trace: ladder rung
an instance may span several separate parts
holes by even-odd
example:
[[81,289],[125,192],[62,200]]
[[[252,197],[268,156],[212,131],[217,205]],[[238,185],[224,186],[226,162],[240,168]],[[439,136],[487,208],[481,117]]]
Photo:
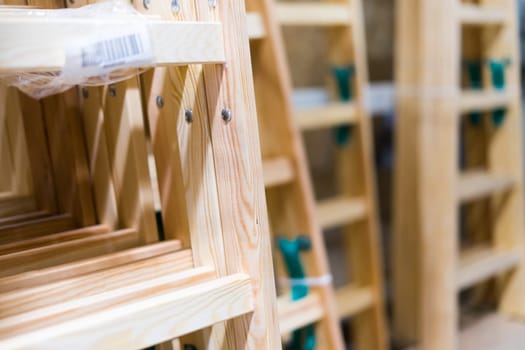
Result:
[[5,226],[34,220],[43,218],[50,215],[47,211],[33,211],[35,212],[24,213],[13,216],[5,217],[0,218],[0,230]]
[[285,335],[295,330],[316,322],[323,318],[324,312],[319,295],[314,292],[312,292],[305,297],[296,301],[292,301],[289,294],[278,297],[277,303],[280,331],[281,335]]
[[356,198],[337,197],[328,199],[317,202],[317,214],[319,222],[322,228],[325,229],[347,224],[363,219],[366,214],[366,201],[362,198]]
[[511,178],[499,175],[493,175],[481,170],[469,170],[460,175],[458,187],[458,199],[460,203],[467,202],[475,200],[492,195],[493,194],[505,191],[511,188],[514,182]]
[[165,276],[193,268],[193,261],[191,250],[187,249],[173,253],[161,255],[96,272],[57,282],[31,288],[27,288],[7,293],[0,294],[0,302],[2,306],[2,318],[8,317],[40,308],[46,307],[76,299],[110,291],[139,283],[144,283]]
[[2,244],[34,238],[44,235],[54,233],[70,230],[74,228],[74,224],[73,220],[69,214],[61,214],[37,219],[30,221],[13,224],[0,227],[0,244]]
[[252,286],[249,276],[245,274],[237,274],[211,280],[210,268],[202,267],[166,276],[166,281],[153,283],[139,283],[129,287],[117,289],[110,293],[105,293],[82,299],[78,302],[74,300],[53,306],[51,315],[47,312],[43,312],[38,319],[25,322],[22,314],[8,321],[2,320],[0,328],[0,348],[31,348],[38,344],[38,348],[67,348],[74,344],[81,344],[85,348],[114,348],[117,343],[119,348],[143,348],[169,340],[235,317],[254,311],[254,300]]
[[351,284],[336,289],[336,302],[339,318],[344,318],[353,316],[362,311],[369,308],[373,303],[374,300],[372,291],[370,287],[356,286]]
[[11,196],[0,199],[0,217],[3,218],[33,211],[36,210],[36,205],[34,197],[30,196]]
[[460,23],[467,25],[490,25],[501,24],[508,18],[504,10],[496,8],[491,8],[487,6],[483,6],[471,4],[462,4],[460,7],[459,13]]
[[12,276],[0,278],[0,293],[3,293],[22,288],[29,288],[70,278],[100,270],[111,268],[161,255],[175,252],[181,249],[181,241],[173,240],[166,241],[147,245],[101,256],[98,257],[74,261],[74,262],[53,267],[26,272]]
[[352,103],[345,103],[335,102],[327,105],[300,110],[295,111],[295,118],[299,127],[303,130],[319,129],[352,124],[357,122],[357,115],[355,105]]
[[474,111],[484,111],[497,108],[504,107],[509,104],[510,100],[510,96],[509,92],[505,91],[499,91],[489,90],[485,91],[482,90],[478,91],[465,91],[461,93],[460,100],[460,113],[466,113]]
[[33,270],[55,266],[77,260],[101,255],[129,248],[136,247],[140,242],[139,234],[134,229],[126,229],[117,231],[74,240],[8,254],[0,255],[0,276],[4,277]]
[[304,2],[302,3],[279,3],[275,5],[275,11],[278,22],[283,25],[306,26],[339,26],[350,25],[352,18],[351,13],[347,4],[321,3]]
[[110,227],[106,225],[102,224],[100,225],[89,226],[69,231],[41,236],[36,238],[0,245],[0,255],[31,249],[73,240],[92,236],[97,234],[101,234],[110,232]]
[[[134,26],[129,20],[114,20],[75,18],[66,19],[58,17],[20,17],[0,12],[0,72],[43,71],[55,71],[62,70],[65,66],[66,52],[72,48],[85,33],[91,33],[94,37],[103,38],[114,38],[107,35],[115,32],[115,27]],[[147,22],[148,30],[151,43],[151,54],[152,60],[145,65],[165,65],[169,64],[180,65],[194,63],[223,63],[225,59],[222,24],[214,22],[193,22],[152,20]]]
[[250,40],[261,39],[266,36],[266,31],[261,15],[258,13],[252,12],[248,12],[246,17],[247,21],[247,28],[248,36]]
[[294,179],[295,175],[294,169],[292,163],[289,158],[283,157],[276,157],[263,160],[263,173],[264,183],[266,187],[271,187],[286,184],[290,182]]
[[460,268],[457,284],[457,288],[460,290],[464,289],[502,273],[514,267],[520,262],[523,257],[518,252],[506,251],[488,246],[479,246],[481,247],[472,248],[461,253],[459,266]]

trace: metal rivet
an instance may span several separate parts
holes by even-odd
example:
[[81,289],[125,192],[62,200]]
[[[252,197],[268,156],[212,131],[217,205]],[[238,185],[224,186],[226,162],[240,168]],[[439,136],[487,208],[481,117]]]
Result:
[[108,91],[110,96],[115,97],[116,95],[116,89],[114,85],[110,85],[109,88],[109,90]]
[[144,8],[149,9],[150,5],[150,0],[143,0],[143,4]]
[[192,123],[193,119],[193,114],[192,109],[186,109],[185,112],[185,119],[187,123]]
[[230,109],[226,108],[224,108],[221,113],[222,117],[222,119],[226,122],[230,122],[232,118],[232,113]]
[[163,97],[159,95],[159,96],[156,97],[156,103],[159,108],[162,108],[164,106],[164,102]]
[[178,12],[180,11],[180,7],[178,1],[179,0],[171,0],[171,11],[174,12]]
[[89,96],[89,90],[85,87],[83,87],[82,90],[82,95],[84,98],[88,98]]

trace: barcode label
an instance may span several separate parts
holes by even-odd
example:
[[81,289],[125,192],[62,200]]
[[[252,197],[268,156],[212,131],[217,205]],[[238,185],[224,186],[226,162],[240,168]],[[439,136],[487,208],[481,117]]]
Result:
[[125,36],[99,42],[82,49],[82,67],[86,67],[97,66],[105,68],[120,66],[124,64],[129,60],[137,57],[141,57],[144,53],[144,46],[142,42],[140,34],[131,34]]
[[137,67],[149,65],[153,62],[153,55],[148,31],[146,26],[136,25],[129,29],[123,28],[116,28],[115,32],[105,36],[94,35],[71,45],[66,51],[66,60],[64,68],[62,72],[62,78],[72,81],[80,80],[91,77],[101,76],[107,74],[115,69]]

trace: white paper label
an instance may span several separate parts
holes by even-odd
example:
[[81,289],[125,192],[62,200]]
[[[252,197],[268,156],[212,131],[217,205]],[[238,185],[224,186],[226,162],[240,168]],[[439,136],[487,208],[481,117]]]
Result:
[[134,26],[129,30],[124,30],[120,29],[115,33],[88,39],[67,48],[66,53],[66,60],[64,68],[62,72],[62,77],[71,80],[75,80],[90,77],[98,76],[106,74],[116,69],[144,66],[153,63],[153,55],[150,40],[146,26]]

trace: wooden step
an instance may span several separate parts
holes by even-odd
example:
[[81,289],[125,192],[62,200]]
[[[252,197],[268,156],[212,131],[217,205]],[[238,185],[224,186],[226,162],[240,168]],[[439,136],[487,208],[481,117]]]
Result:
[[23,273],[8,277],[0,278],[0,293],[4,293],[23,288],[30,288],[71,278],[97,271],[112,268],[157,256],[172,253],[181,249],[182,245],[177,239],[157,243],[108,254],[93,258],[78,260],[65,264]]
[[46,235],[41,237],[0,245],[0,255],[36,248],[82,238],[90,237],[94,235],[106,233],[110,232],[110,227],[106,225],[95,225],[74,230],[53,234]]
[[266,35],[266,30],[262,18],[260,14],[255,12],[248,12],[246,16],[247,24],[247,28],[248,36],[250,40],[255,40],[264,38]]
[[[0,10],[0,73],[8,73],[28,71],[59,71],[64,69],[66,53],[80,36],[88,32],[95,36],[106,38],[122,25],[112,19],[76,18],[63,18],[59,16],[48,17],[23,15],[33,10],[18,11],[17,16]],[[143,22],[148,27],[148,31],[151,48],[146,54],[151,54],[151,61],[145,65],[186,65],[192,63],[225,63],[223,31],[222,25],[216,22],[169,21],[150,19]],[[138,35],[135,37],[135,43],[144,44]],[[123,36],[113,36],[114,40]]]
[[40,308],[46,307],[76,299],[82,298],[139,283],[145,283],[151,280],[193,268],[193,258],[190,250],[183,250],[172,253],[153,257],[85,275],[39,286],[0,294],[0,302],[2,306],[2,318],[8,317]]
[[350,284],[336,289],[336,302],[339,318],[344,318],[351,317],[362,311],[366,310],[372,306],[374,301],[373,296],[372,289],[368,287],[357,286]]
[[46,211],[34,211],[32,212],[24,213],[13,216],[5,217],[0,218],[0,229],[5,226],[34,220],[39,219],[50,216],[50,214]]
[[[0,348],[34,348],[37,344],[39,348],[67,348],[75,344],[82,344],[82,348],[143,348],[178,337],[208,326],[254,311],[254,300],[252,287],[249,275],[237,274],[221,278],[215,278],[214,270],[206,266],[180,272],[167,274],[163,277],[114,289],[109,292],[74,299],[48,307],[41,308],[0,320]],[[107,283],[111,284],[121,278],[116,273]]]
[[511,94],[505,90],[500,91],[492,90],[480,90],[478,91],[472,90],[461,92],[459,104],[460,113],[466,113],[476,111],[487,111],[503,107],[509,104],[511,99]]
[[314,292],[312,292],[305,297],[296,301],[292,301],[289,294],[278,297],[277,303],[280,331],[281,335],[285,335],[295,330],[316,322],[323,318],[324,312],[319,295]]
[[275,4],[275,12],[278,22],[283,25],[294,26],[350,26],[352,19],[348,4],[322,3],[308,2],[296,3],[279,3]]
[[0,227],[0,244],[11,243],[17,241],[30,239],[49,234],[70,230],[74,228],[74,222],[72,218],[68,213],[36,219],[31,221],[7,225]]
[[524,257],[517,251],[507,251],[487,246],[478,246],[480,247],[471,248],[461,253],[460,258],[457,285],[458,290],[464,289],[509,270],[516,266]]
[[0,217],[3,218],[17,215],[29,212],[32,212],[36,210],[36,205],[35,200],[33,196],[26,196],[12,195],[10,196],[4,196],[0,201]]
[[509,190],[513,185],[513,181],[510,177],[489,174],[488,172],[481,170],[469,170],[462,173],[459,178],[458,191],[458,201],[461,203],[469,202],[498,193]]
[[488,6],[483,6],[472,4],[462,4],[459,8],[459,19],[462,24],[467,25],[498,25],[504,23],[507,18],[507,15],[504,10],[497,8],[492,8]]
[[102,255],[134,247],[140,244],[140,235],[133,229],[127,229],[104,234],[94,235],[90,237],[73,240],[8,254],[0,256],[0,277],[8,276],[33,270],[56,266],[78,260]]
[[295,174],[294,169],[291,160],[285,157],[276,157],[272,158],[267,158],[263,160],[263,175],[265,187],[272,187],[289,183],[294,180]]
[[319,201],[317,204],[317,216],[320,224],[323,229],[331,228],[352,223],[362,219],[366,216],[366,201],[362,198],[335,197]]
[[357,115],[354,103],[349,103],[333,102],[326,105],[313,107],[306,109],[300,109],[295,112],[295,119],[299,127],[303,130],[310,130],[326,128],[345,125],[355,124],[357,121]]

